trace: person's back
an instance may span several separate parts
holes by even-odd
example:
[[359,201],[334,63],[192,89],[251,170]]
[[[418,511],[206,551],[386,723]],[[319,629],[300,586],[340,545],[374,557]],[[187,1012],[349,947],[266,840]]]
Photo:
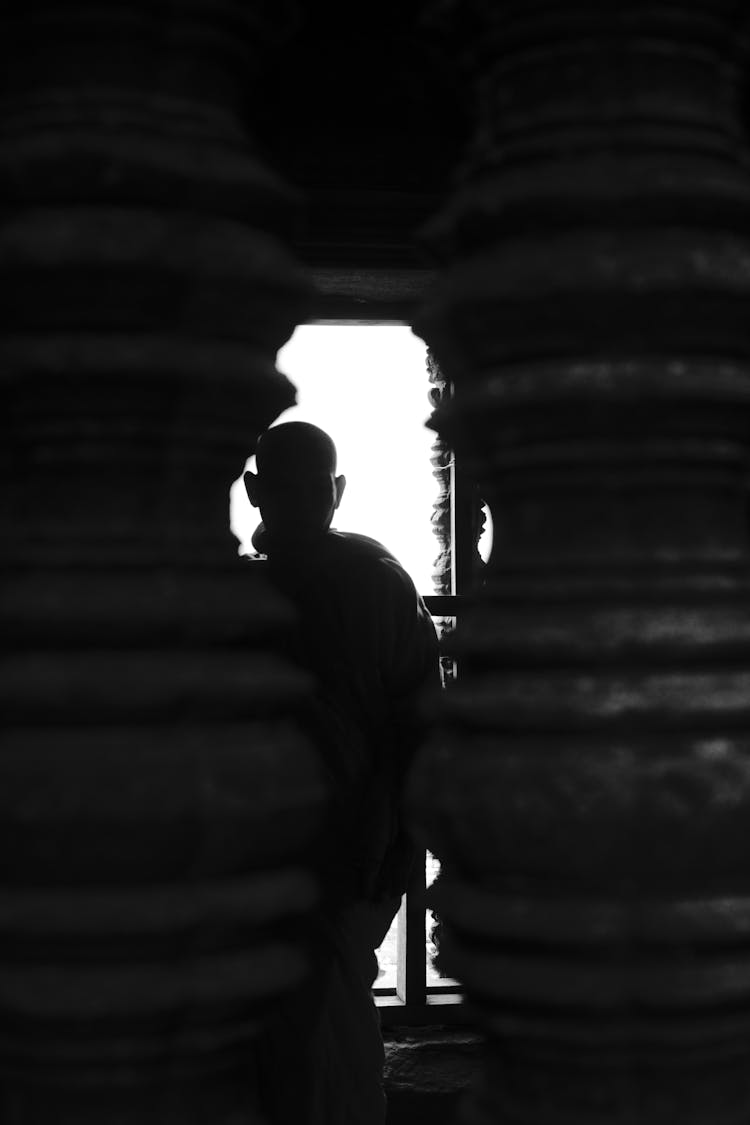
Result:
[[[339,818],[352,824],[345,848],[339,835],[335,841],[342,866],[345,857],[350,871],[350,886],[339,888],[353,897],[380,894],[400,895],[405,889],[404,855],[386,854],[386,846],[397,835],[400,820],[397,797],[420,734],[419,697],[425,686],[438,683],[437,645],[431,620],[408,575],[381,544],[361,536],[330,531],[300,559],[277,556],[269,562],[277,583],[298,610],[295,657],[314,673],[317,682],[316,715],[320,732],[319,742]],[[258,536],[255,543],[262,550],[264,536]]]
[[258,474],[245,477],[251,502],[260,507],[263,523],[252,540],[273,582],[285,593],[296,609],[297,626],[291,638],[293,658],[313,673],[317,686],[310,727],[327,773],[332,800],[315,981],[288,1006],[267,1038],[263,1061],[271,1088],[276,1060],[286,1068],[289,1057],[279,1059],[285,1033],[298,1042],[285,1044],[287,1052],[307,1051],[307,1081],[298,1074],[299,1096],[290,1096],[288,1079],[282,1089],[272,1089],[269,1106],[278,1121],[352,1124],[383,1122],[382,1043],[370,989],[377,967],[374,952],[386,934],[405,887],[413,849],[400,818],[402,782],[419,740],[422,718],[420,703],[426,690],[440,686],[437,641],[432,622],[408,575],[383,545],[367,537],[331,531],[330,522],[343,493],[345,478],[336,476],[335,447],[324,432],[301,422],[268,430],[257,448]]

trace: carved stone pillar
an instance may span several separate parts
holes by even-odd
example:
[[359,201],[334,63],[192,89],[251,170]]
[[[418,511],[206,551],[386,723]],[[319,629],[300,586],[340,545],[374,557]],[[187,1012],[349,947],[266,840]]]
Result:
[[302,314],[307,283],[281,245],[293,200],[256,157],[242,126],[247,79],[288,13],[280,5],[223,0],[175,3],[36,1],[19,4],[0,23],[3,83],[0,110],[0,279],[0,425],[2,429],[2,744],[0,750],[0,1119],[13,1125],[129,1122],[240,1125],[250,1120],[248,1046],[264,1007],[305,973],[299,923],[315,892],[312,877],[298,865],[316,829],[322,795],[312,757],[294,722],[307,683],[276,654],[288,609],[246,574],[228,529],[228,490],[260,430],[293,400],[293,388],[274,368],[275,354]]
[[712,0],[664,4],[466,2],[447,5],[472,42],[480,119],[460,184],[430,233],[446,265],[416,324],[456,391],[437,419],[440,432],[470,463],[494,516],[495,544],[486,585],[458,625],[459,677],[413,779],[414,818],[447,870],[436,906],[447,924],[442,967],[462,980],[487,1032],[484,1077],[465,1115],[473,1123],[631,1122],[724,1125],[750,1118],[750,980],[746,957],[750,938],[750,574],[743,497],[750,414],[750,177],[741,117],[739,5]]
[[[431,462],[438,491],[434,504],[431,520],[439,551],[434,563],[434,570],[432,576],[434,592],[440,595],[452,594],[452,504],[451,493],[452,471],[452,452],[446,442],[438,435],[432,445]],[[429,395],[430,404],[434,411],[440,408],[449,394],[449,387],[432,355],[428,350],[426,362],[428,376],[431,387]]]

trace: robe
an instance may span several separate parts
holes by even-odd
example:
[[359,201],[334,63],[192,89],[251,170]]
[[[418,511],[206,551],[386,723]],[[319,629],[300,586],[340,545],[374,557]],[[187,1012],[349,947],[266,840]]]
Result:
[[261,1109],[279,1125],[384,1125],[383,1039],[371,990],[378,969],[376,954],[399,907],[416,850],[403,821],[401,803],[404,781],[424,730],[430,695],[440,688],[438,644],[433,622],[410,577],[383,545],[365,536],[328,531],[303,552],[275,548],[260,528],[252,543],[269,558],[256,561],[296,609],[297,623],[289,639],[289,656],[312,673],[318,686],[306,720],[326,773],[331,800],[323,854],[323,899],[312,923],[313,970],[304,987],[277,1007],[259,1043],[256,1060]]

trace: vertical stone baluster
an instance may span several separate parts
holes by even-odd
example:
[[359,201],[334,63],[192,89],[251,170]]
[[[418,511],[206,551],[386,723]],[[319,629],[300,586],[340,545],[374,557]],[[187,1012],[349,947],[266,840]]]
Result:
[[303,314],[308,284],[282,246],[295,202],[255,155],[243,125],[247,81],[289,13],[278,3],[203,0],[174,4],[29,0],[1,18],[2,100],[0,107],[0,377],[3,474],[2,525],[0,820],[0,1119],[10,1125],[128,1122],[239,1125],[251,1120],[248,1048],[263,1009],[305,973],[300,925],[315,889],[304,865],[320,812],[321,791],[312,756],[294,721],[308,686],[280,653],[288,612],[240,561],[228,527],[228,491],[259,431],[293,400],[293,387],[275,370],[275,353]]
[[439,431],[471,465],[494,518],[495,544],[486,584],[458,624],[459,678],[411,782],[414,818],[446,869],[436,907],[447,924],[443,966],[462,980],[487,1033],[483,1078],[466,1110],[466,1121],[506,1125],[599,1122],[730,1124],[750,1118],[750,577],[743,495],[750,416],[750,177],[741,119],[740,5],[711,0],[664,4],[467,2],[448,5],[472,42],[480,119],[457,189],[430,232],[446,266],[416,324],[456,392],[437,418]]
[[[439,551],[434,563],[434,570],[432,576],[434,592],[440,595],[449,595],[453,592],[452,570],[452,506],[451,495],[452,467],[452,453],[446,442],[438,435],[432,445],[431,463],[437,486],[437,494],[433,507],[431,520]],[[437,410],[449,394],[449,388],[432,355],[428,350],[426,362],[428,377],[431,385],[429,400],[433,410]]]

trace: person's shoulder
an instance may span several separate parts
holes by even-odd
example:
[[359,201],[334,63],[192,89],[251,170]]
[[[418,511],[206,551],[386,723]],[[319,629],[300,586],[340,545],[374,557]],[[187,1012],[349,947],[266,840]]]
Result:
[[374,562],[385,559],[400,565],[393,554],[382,543],[375,539],[359,533],[338,531],[332,529],[328,534],[328,540],[331,548],[336,552],[354,559],[360,559]]
[[400,580],[411,584],[411,579],[399,561],[387,547],[378,540],[359,533],[331,531],[329,535],[330,546],[334,554],[338,555],[342,562],[359,570],[387,576],[397,575]]
[[359,533],[331,531],[329,535],[332,550],[338,555],[342,564],[354,575],[367,584],[384,592],[391,589],[397,597],[399,592],[411,599],[417,596],[414,584],[410,576],[399,561],[386,546],[377,540]]

